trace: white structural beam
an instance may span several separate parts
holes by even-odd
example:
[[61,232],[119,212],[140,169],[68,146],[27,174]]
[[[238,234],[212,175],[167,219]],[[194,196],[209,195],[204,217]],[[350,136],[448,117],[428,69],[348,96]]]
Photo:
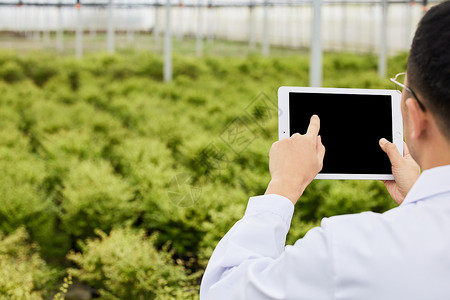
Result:
[[[134,21],[135,21],[133,17],[134,13],[134,9],[128,9],[127,12],[127,29],[126,27],[127,33],[127,42],[131,44],[134,42]],[[129,0],[126,1],[129,2]]]
[[413,35],[412,34],[412,22],[413,8],[414,2],[410,2],[406,4],[404,4],[408,7],[406,8],[405,29],[405,33],[406,31],[405,38],[405,48],[408,49],[410,48],[412,40]]
[[169,83],[172,79],[172,51],[171,28],[171,5],[170,0],[166,0],[165,10],[166,12],[166,19],[164,41],[164,81]]
[[201,4],[201,0],[197,0],[197,25],[196,44],[196,55],[200,57],[203,55],[203,27],[202,16],[203,18],[202,12],[203,10]]
[[107,50],[109,54],[113,54],[115,51],[115,31],[114,27],[113,10],[113,0],[109,0],[108,11],[108,21],[107,40]]
[[344,2],[341,6],[341,50],[345,50],[347,45],[347,10],[346,5]]
[[255,14],[254,10],[253,1],[252,1],[249,7],[249,26],[248,30],[249,38],[249,45],[250,51],[254,51],[256,46],[255,33],[255,18],[254,14]]
[[155,6],[154,9],[154,26],[153,31],[154,35],[155,49],[158,49],[160,41],[160,37],[159,18],[159,6]]
[[387,0],[382,0],[382,8],[381,25],[380,36],[378,68],[378,75],[381,79],[386,77],[387,67]]
[[[41,18],[41,22],[43,34],[43,41],[46,45],[47,44],[50,42],[50,36],[49,21],[48,23],[49,19],[48,9],[44,8],[43,7]],[[42,19],[43,17],[43,21]]]
[[58,26],[56,34],[56,47],[58,52],[62,52],[64,48],[63,31],[63,23],[62,8],[60,7],[58,7]]
[[268,56],[270,51],[269,40],[269,9],[268,0],[264,0],[263,23],[263,35],[262,54],[264,56]]
[[208,22],[207,29],[207,35],[208,43],[211,44],[212,44],[215,38],[215,32],[216,22],[215,24],[216,18],[215,20],[216,9],[212,7],[212,0],[209,0],[207,12],[207,24]]
[[320,87],[322,84],[322,34],[321,25],[322,19],[321,13],[322,5],[322,0],[313,0],[313,20],[311,38],[311,54],[310,77],[310,87]]
[[77,7],[76,12],[77,16],[76,39],[76,58],[82,58],[83,54],[83,24],[81,8],[79,7]]

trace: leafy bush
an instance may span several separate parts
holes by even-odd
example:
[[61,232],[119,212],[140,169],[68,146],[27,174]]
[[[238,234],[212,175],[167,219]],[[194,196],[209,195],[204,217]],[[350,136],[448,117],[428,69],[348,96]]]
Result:
[[[8,280],[24,287],[4,286],[5,293],[22,293],[24,299],[41,298],[53,289],[46,283],[30,275],[43,261],[30,259],[39,250],[41,256],[62,269],[67,266],[66,255],[78,266],[71,271],[80,279],[101,290],[104,299],[196,299],[198,286],[192,287],[193,281],[198,281],[217,242],[244,213],[248,197],[263,193],[270,178],[268,170],[268,150],[277,137],[276,90],[283,85],[308,85],[309,56],[265,57],[213,57],[201,58],[174,56],[174,82],[162,83],[162,58],[155,54],[131,51],[124,54],[93,54],[79,60],[67,57],[56,57],[46,53],[33,53],[23,56],[10,52],[0,52],[0,229],[6,235],[23,237],[18,229],[24,227],[29,233],[29,238],[19,238],[20,245],[33,249],[27,256],[28,265],[13,270],[7,259],[0,255],[0,264],[13,278]],[[301,208],[295,212],[288,242],[292,243],[326,216],[370,210],[382,212],[394,205],[380,182],[332,181],[313,181],[302,197]],[[375,57],[345,53],[324,55],[324,85],[337,87],[392,88],[388,80],[377,78]],[[235,125],[248,131],[252,139],[242,148],[237,148],[229,134]],[[402,54],[389,60],[389,74],[405,70],[406,55]],[[275,103],[267,114],[256,102],[262,100]],[[50,281],[61,280],[62,272],[47,273]],[[96,231],[100,237],[93,240]]]
[[196,80],[197,79],[202,75],[207,72],[207,70],[203,62],[199,62],[198,60],[183,58],[184,59],[179,59],[175,57],[173,70],[174,78],[176,78],[179,76],[185,76],[190,79],[192,80]]
[[37,53],[32,56],[28,56],[21,60],[24,70],[27,75],[37,86],[41,87],[51,78],[59,73],[59,67],[56,63],[53,56],[49,54]]
[[158,81],[162,81],[163,77],[163,63],[162,59],[154,55],[145,53],[138,56],[138,60],[136,62],[137,71],[137,75],[149,78]]
[[332,70],[340,72],[343,71],[377,70],[377,57],[373,55],[359,55],[339,53],[340,54],[330,55],[325,59],[325,68],[329,68]]
[[7,82],[10,83],[16,82],[21,80],[25,77],[23,73],[23,71],[20,65],[13,61],[9,61],[11,62],[7,62],[1,66],[0,67],[0,79],[2,79]]
[[135,203],[133,203],[133,191],[126,181],[114,174],[111,166],[108,162],[102,161],[84,161],[72,167],[67,177],[63,182],[63,189],[62,193],[63,199],[61,205],[61,220],[66,232],[75,237],[85,237],[93,235],[95,229],[107,230],[111,229],[114,225],[119,225],[127,222],[132,222],[135,214]]
[[30,244],[28,234],[24,228],[20,228],[10,234],[6,235],[0,231],[0,294],[2,299],[21,300],[38,300],[48,296],[48,292],[53,284],[52,280],[56,273],[50,268],[46,264],[40,257],[38,253],[36,244]]
[[56,208],[49,198],[40,190],[45,177],[45,166],[43,162],[19,148],[12,149],[0,148],[0,230],[6,233],[10,233],[23,226],[27,228],[31,235],[31,237],[41,245],[44,252],[49,255],[63,252],[69,250],[61,246],[66,240],[64,235],[58,235],[56,230],[57,214]]
[[102,299],[192,299],[197,298],[198,289],[193,286],[192,277],[187,275],[182,265],[178,265],[173,262],[171,256],[166,247],[158,251],[154,246],[155,234],[147,238],[144,231],[136,231],[126,228],[113,230],[108,235],[101,231],[96,231],[100,238],[88,240],[80,245],[83,252],[77,253],[71,252],[67,257],[80,267],[69,271],[72,275],[99,289]]

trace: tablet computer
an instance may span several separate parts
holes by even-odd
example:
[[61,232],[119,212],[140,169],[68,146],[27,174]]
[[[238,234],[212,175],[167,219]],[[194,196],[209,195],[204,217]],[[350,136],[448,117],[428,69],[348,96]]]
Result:
[[279,119],[279,140],[289,137],[295,133],[305,134],[311,117],[314,113],[320,117],[320,130],[319,134],[326,149],[322,170],[315,179],[362,179],[393,180],[390,161],[379,145],[380,138],[385,138],[395,144],[403,155],[403,126],[400,108],[401,94],[394,90],[360,89],[326,88],[294,87],[282,87],[278,89]]

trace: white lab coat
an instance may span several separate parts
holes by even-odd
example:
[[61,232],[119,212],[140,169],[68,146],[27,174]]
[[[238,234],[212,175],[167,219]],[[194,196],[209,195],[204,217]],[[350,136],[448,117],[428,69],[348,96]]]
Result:
[[255,300],[260,299],[350,299],[359,300],[382,299],[409,300],[450,299],[450,165],[424,171],[400,206],[382,214],[370,212],[332,217],[323,219],[320,227],[314,228],[292,246],[285,246],[285,240],[290,224],[294,208],[291,201],[279,195],[268,195],[250,198],[245,216],[233,226],[217,246],[209,262],[202,281],[200,293],[200,300],[245,299]]

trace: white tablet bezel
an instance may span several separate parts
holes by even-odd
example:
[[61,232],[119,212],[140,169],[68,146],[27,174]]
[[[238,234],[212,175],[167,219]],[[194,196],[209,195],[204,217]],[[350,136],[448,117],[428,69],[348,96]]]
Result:
[[[400,103],[402,95],[395,90],[369,89],[328,88],[302,87],[288,87],[284,86],[279,88],[278,93],[279,117],[279,140],[290,136],[289,119],[289,92],[313,93],[336,94],[350,94],[373,95],[386,95],[391,96],[392,106],[392,114],[391,112],[393,129],[392,135],[394,140],[393,142],[396,146],[401,154],[403,155],[403,126]],[[351,174],[319,173],[314,179],[342,179],[385,180],[393,180],[394,178],[392,174]]]

